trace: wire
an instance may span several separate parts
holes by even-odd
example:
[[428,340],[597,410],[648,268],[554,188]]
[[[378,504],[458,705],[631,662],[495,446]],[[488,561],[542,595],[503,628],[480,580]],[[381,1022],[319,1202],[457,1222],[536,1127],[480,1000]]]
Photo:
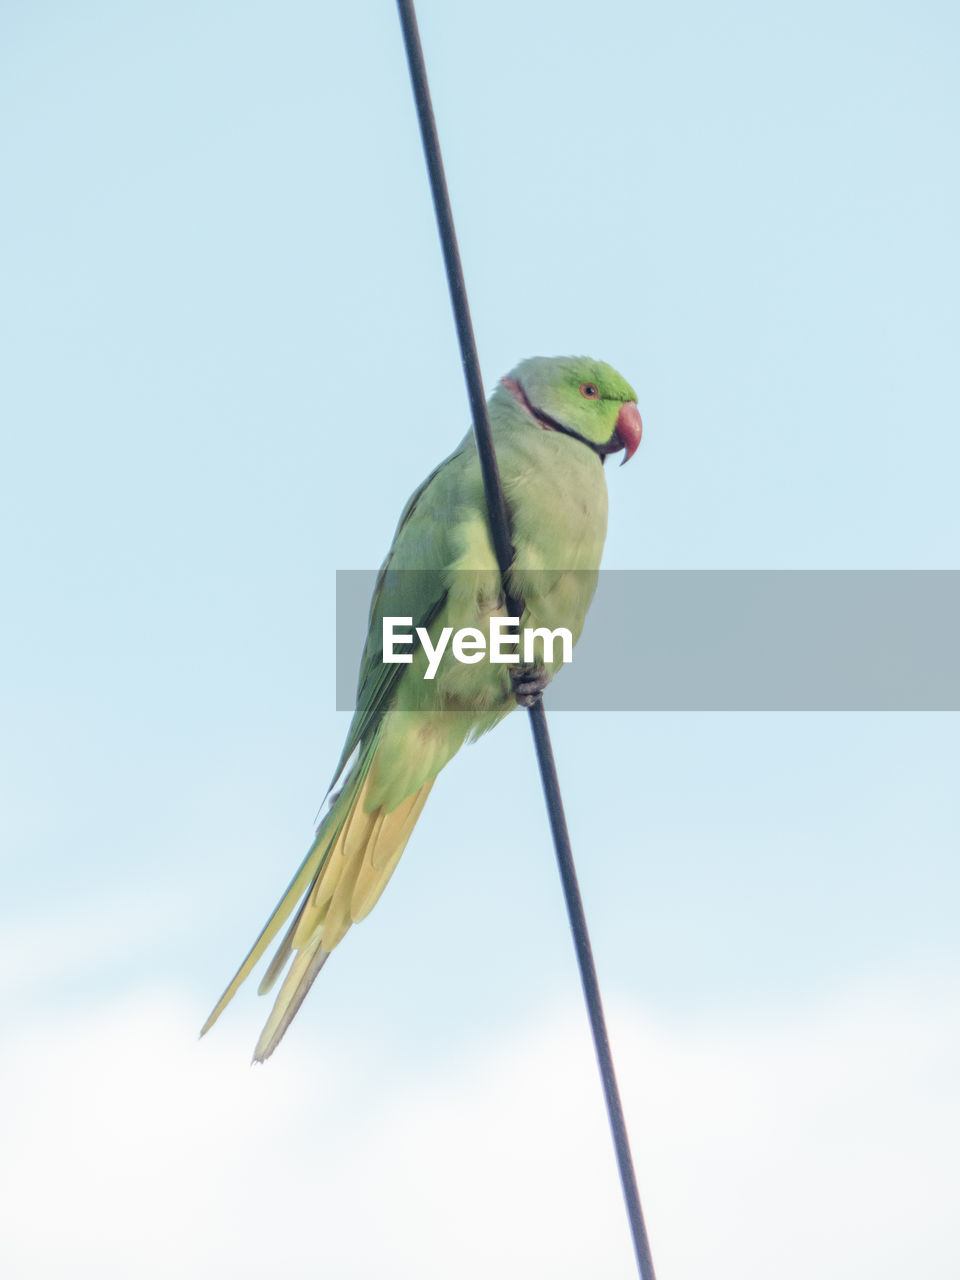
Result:
[[[509,519],[487,417],[486,402],[464,278],[427,78],[424,58],[413,4],[397,0],[422,139],[461,354],[461,359],[475,431],[495,553],[503,576],[514,558]],[[508,593],[506,600],[509,616],[521,617],[521,602]]]
[[[398,8],[446,270],[482,472],[493,543],[504,584],[514,557],[509,518],[492,441],[471,317],[413,0],[396,0]],[[528,709],[566,905],[571,926],[633,1241],[640,1280],[655,1280],[655,1276],[603,1010],[600,991],[564,813],[559,782],[542,699]],[[509,616],[522,617],[522,602],[508,592],[506,600]]]

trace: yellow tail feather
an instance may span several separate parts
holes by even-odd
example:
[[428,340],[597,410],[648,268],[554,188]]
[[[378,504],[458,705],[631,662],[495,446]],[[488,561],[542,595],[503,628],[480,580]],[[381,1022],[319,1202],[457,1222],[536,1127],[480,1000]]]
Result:
[[301,896],[302,901],[259,987],[261,995],[272,987],[292,955],[293,960],[281,986],[253,1057],[261,1062],[271,1054],[289,1026],[326,959],[352,925],[366,915],[377,902],[397,864],[432,787],[433,778],[388,813],[381,805],[369,812],[365,807],[372,785],[368,775],[348,786],[319,829],[314,845],[255,944],[203,1027],[203,1035],[212,1025],[287,920]]
[[360,921],[372,910],[382,893],[403,851],[432,787],[432,779],[389,814],[382,814],[380,826],[367,848],[353,891],[350,907],[352,923]]
[[[345,816],[349,815],[349,797],[359,789],[359,775],[357,771],[345,785],[338,800],[331,808],[318,828],[314,842],[256,941],[204,1024],[200,1033],[201,1037],[212,1027],[243,982],[247,978],[290,915],[301,897],[316,881],[318,872],[322,867],[328,850],[342,828]],[[285,946],[289,955],[289,935],[284,940],[268,972],[270,986],[278,975],[277,961]],[[295,920],[302,914],[302,907]]]
[[285,978],[255,1052],[255,1061],[262,1061],[273,1052],[299,1008],[326,959],[353,924],[367,914],[378,899],[397,864],[430,791],[432,779],[388,813],[381,807],[366,812],[365,803],[371,787],[367,778],[358,789],[354,799],[305,898],[299,914],[268,970],[267,978],[273,980],[293,951],[297,953]]
[[330,953],[323,948],[319,935],[298,953],[287,974],[276,1001],[254,1051],[253,1061],[262,1063],[270,1056],[280,1041],[307,994],[312,984]]
[[248,976],[275,937],[316,873],[317,864],[322,858],[325,844],[319,833],[306,859],[299,869],[280,902],[237,972],[225,990],[201,1029],[201,1038],[213,1026],[242,983]]

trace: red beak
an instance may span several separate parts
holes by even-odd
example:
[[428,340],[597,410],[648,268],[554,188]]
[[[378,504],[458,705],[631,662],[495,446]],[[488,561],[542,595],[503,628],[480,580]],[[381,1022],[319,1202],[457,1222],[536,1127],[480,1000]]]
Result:
[[641,441],[642,433],[642,421],[636,404],[632,402],[624,402],[620,408],[616,423],[616,432],[623,445],[625,452],[621,464],[624,465],[635,453]]

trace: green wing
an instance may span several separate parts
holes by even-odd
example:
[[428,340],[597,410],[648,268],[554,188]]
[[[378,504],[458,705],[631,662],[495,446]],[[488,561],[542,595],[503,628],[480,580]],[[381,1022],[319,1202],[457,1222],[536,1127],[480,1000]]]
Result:
[[359,673],[356,709],[330,787],[331,791],[357,747],[372,736],[389,706],[407,665],[382,662],[382,618],[393,616],[412,617],[412,627],[429,627],[444,607],[449,587],[449,571],[457,556],[457,517],[462,504],[462,483],[469,446],[467,440],[426,478],[405,505],[390,549],[380,569],[370,607],[367,637]]

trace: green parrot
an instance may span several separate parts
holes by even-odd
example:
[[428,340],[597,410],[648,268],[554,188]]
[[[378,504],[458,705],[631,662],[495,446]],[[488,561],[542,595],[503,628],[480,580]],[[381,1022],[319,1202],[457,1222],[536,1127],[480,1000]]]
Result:
[[[486,732],[518,704],[531,706],[563,659],[556,646],[540,662],[514,665],[457,658],[447,647],[431,674],[426,642],[404,660],[384,661],[384,619],[404,619],[407,632],[423,627],[435,651],[445,629],[475,628],[488,638],[491,618],[505,616],[505,595],[491,539],[475,436],[471,429],[455,451],[428,476],[407,503],[376,583],[359,679],[357,705],[330,790],[339,785],[311,847],[276,908],[200,1032],[208,1031],[289,918],[293,917],[258,989],[265,994],[290,964],[255,1050],[254,1062],[262,1062],[275,1050],[325,961],[351,926],[374,907],[394,870],[438,773],[466,741]],[[596,586],[607,523],[607,496],[603,465],[608,454],[623,450],[625,463],[640,444],[642,425],[633,388],[608,364],[580,357],[526,359],[502,379],[488,403],[490,425],[511,524],[515,556],[509,573],[511,594],[525,604],[519,629],[567,627],[576,642]]]

